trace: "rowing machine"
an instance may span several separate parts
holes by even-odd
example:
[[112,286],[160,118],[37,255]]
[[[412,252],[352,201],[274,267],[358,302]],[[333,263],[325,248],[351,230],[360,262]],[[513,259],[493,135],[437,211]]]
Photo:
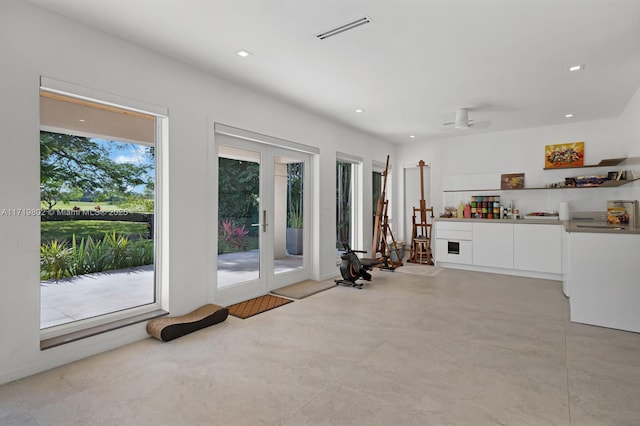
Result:
[[366,281],[370,281],[372,277],[368,271],[372,270],[376,266],[383,264],[386,265],[383,267],[389,268],[388,262],[387,258],[378,259],[358,258],[357,253],[366,253],[366,251],[356,250],[352,250],[348,244],[343,242],[343,245],[345,250],[341,257],[340,273],[343,279],[339,280],[335,280],[336,285],[345,285],[361,289],[364,283],[358,283],[357,280],[361,278]]

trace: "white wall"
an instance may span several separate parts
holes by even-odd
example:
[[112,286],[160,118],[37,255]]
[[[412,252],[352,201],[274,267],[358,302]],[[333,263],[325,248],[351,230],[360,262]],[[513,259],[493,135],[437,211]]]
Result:
[[[214,241],[209,240],[212,212],[208,199],[215,189],[208,185],[215,170],[209,170],[211,124],[216,122],[320,148],[315,171],[317,187],[314,209],[318,220],[314,227],[316,242],[313,250],[314,278],[323,279],[336,275],[334,230],[335,226],[335,154],[337,150],[364,158],[364,176],[371,176],[371,161],[384,162],[387,153],[393,155],[393,146],[296,108],[264,95],[231,84],[169,59],[18,0],[5,0],[0,3],[0,121],[3,154],[0,158],[0,208],[39,208],[39,79],[41,75],[97,90],[167,108],[169,112],[169,231],[171,242],[169,249],[169,311],[176,316],[211,301],[210,288],[215,280],[212,260],[207,256]],[[0,217],[0,270],[2,274],[0,307],[0,383],[8,381],[146,337],[143,323],[43,351],[39,350],[39,221],[37,217]],[[364,229],[371,229],[371,178],[364,180]]]
[[618,125],[620,132],[621,139],[628,144],[629,155],[640,157],[640,87],[638,89],[630,100],[620,117]]
[[[473,129],[465,130],[465,136],[402,145],[398,149],[398,162],[404,163],[421,159],[431,164],[431,193],[434,200],[427,200],[427,204],[433,204],[439,216],[445,206],[457,207],[460,201],[469,201],[472,195],[500,195],[502,204],[508,204],[510,199],[522,213],[543,210],[557,210],[560,201],[568,201],[572,211],[606,211],[606,201],[612,199],[640,199],[640,185],[636,182],[618,188],[560,189],[549,190],[480,192],[471,190],[466,192],[442,192],[448,188],[500,188],[499,176],[503,173],[525,172],[525,186],[543,186],[548,183],[563,181],[564,177],[606,172],[612,168],[567,169],[563,170],[544,170],[544,145],[577,141],[585,141],[585,164],[594,164],[605,158],[614,158],[640,154],[640,129],[637,125],[624,128],[619,124],[630,116],[638,117],[640,113],[640,95],[636,94],[620,118],[583,122],[578,122],[562,125],[492,133],[474,134]],[[640,165],[626,166],[638,171]]]

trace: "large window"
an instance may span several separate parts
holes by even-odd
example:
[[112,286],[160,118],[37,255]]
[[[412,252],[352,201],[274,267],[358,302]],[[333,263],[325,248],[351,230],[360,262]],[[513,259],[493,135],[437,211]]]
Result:
[[344,156],[338,156],[336,163],[336,247],[339,251],[343,249],[343,243],[346,243],[353,248],[358,248],[362,243],[360,235],[360,221],[358,220],[360,213],[360,198],[359,183],[360,164],[357,160]]
[[161,132],[161,116],[48,90],[43,87],[40,100],[40,158],[41,234],[40,249],[41,329],[55,335],[57,331],[73,331],[156,308],[159,297],[156,276],[158,245],[158,210],[156,165],[158,152],[156,140]]
[[383,171],[377,171],[374,167],[374,171],[372,173],[372,222],[373,232],[375,232],[375,218],[377,213],[378,207],[378,203],[380,199],[382,194],[383,178]]

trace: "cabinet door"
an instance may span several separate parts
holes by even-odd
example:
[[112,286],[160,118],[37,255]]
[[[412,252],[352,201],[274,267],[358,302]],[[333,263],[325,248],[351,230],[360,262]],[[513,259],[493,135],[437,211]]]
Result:
[[531,271],[562,274],[562,229],[561,225],[532,224],[516,224],[514,234],[514,263],[515,269],[526,271]]
[[472,262],[472,242],[469,240],[460,240],[436,239],[436,250],[435,254],[436,262],[444,262],[470,265]]
[[513,255],[513,247],[514,225],[506,223],[487,223],[473,222],[473,265],[512,269],[514,264]]

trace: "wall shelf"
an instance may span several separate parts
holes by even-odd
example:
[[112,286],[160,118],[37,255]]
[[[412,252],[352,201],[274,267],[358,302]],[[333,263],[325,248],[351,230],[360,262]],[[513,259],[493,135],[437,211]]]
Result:
[[635,179],[619,180],[620,181],[612,180],[606,181],[599,185],[570,186],[558,187],[533,187],[513,189],[502,189],[498,188],[490,189],[470,189],[448,190],[444,190],[443,193],[466,192],[485,192],[508,191],[544,190],[574,189],[597,188],[609,188],[618,187],[635,181],[640,180],[640,177]]
[[[509,191],[545,190],[570,189],[599,188],[612,188],[622,186],[640,179],[635,177],[632,173],[633,179],[617,180],[608,180],[598,185],[565,186],[555,187],[531,187],[508,189],[495,188],[473,189],[453,189],[443,190],[444,193],[469,192],[486,192]],[[621,157],[621,158],[602,159],[599,163],[590,165],[570,167],[544,168],[543,170],[555,170],[576,169],[602,167],[614,167],[624,163],[629,159],[631,163],[635,159],[637,163],[638,158]]]
[[625,161],[629,157],[623,157],[621,158],[603,159],[597,164],[587,165],[581,166],[561,167],[545,168],[542,170],[554,170],[569,169],[582,168],[605,167],[609,167],[616,166],[620,164]]

